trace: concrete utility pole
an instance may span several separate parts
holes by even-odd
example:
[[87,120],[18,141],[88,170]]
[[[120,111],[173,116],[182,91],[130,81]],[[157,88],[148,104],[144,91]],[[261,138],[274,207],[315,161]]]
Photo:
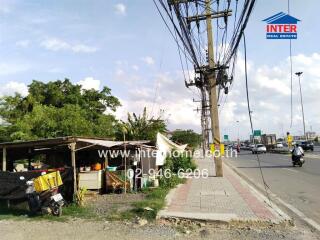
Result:
[[303,99],[302,94],[301,81],[300,76],[301,76],[303,72],[298,72],[294,73],[298,76],[299,81],[300,97],[301,107],[302,111],[303,125],[303,129],[304,137],[306,138],[305,120],[304,114]]
[[[215,145],[215,149],[220,149],[220,139],[219,118],[218,113],[217,98],[216,79],[214,69],[215,69],[214,54],[213,43],[212,24],[211,20],[212,16],[211,5],[210,7],[211,0],[206,0],[205,4],[206,12],[207,37],[208,39],[208,55],[209,71],[208,75],[209,89],[210,111],[211,117],[211,125],[213,144]],[[215,162],[216,172],[216,177],[222,177],[223,175],[222,161],[221,156],[214,158]]]

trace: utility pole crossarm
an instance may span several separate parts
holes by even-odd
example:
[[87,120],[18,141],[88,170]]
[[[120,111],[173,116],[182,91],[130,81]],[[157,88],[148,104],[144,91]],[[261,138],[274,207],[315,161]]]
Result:
[[193,16],[189,17],[186,18],[188,23],[195,21],[200,21],[205,20],[209,17],[211,17],[211,19],[223,17],[227,16],[231,16],[232,14],[232,10],[227,10],[223,11],[215,12],[211,13],[207,13],[202,15]]
[[170,5],[185,3],[189,3],[197,1],[198,0],[169,0],[167,1],[169,6]]
[[[218,100],[217,85],[222,85],[228,81],[228,74],[226,79],[224,71],[229,67],[222,65],[216,64],[214,58],[214,44],[212,26],[212,19],[223,18],[227,24],[227,18],[232,15],[232,10],[229,9],[230,3],[229,1],[228,9],[220,11],[214,11],[212,7],[213,0],[166,0],[170,10],[174,9],[180,24],[182,23],[182,31],[184,35],[192,35],[190,26],[193,21],[199,27],[199,21],[206,21],[206,29],[208,46],[207,47],[207,64],[201,65],[196,60],[195,73],[199,75],[192,81],[185,83],[186,87],[194,86],[201,90],[201,100],[196,102],[201,102],[201,108],[196,109],[197,112],[201,111],[201,121],[203,144],[203,150],[209,147],[209,130],[211,130],[213,143],[217,149],[220,149],[220,138]],[[216,174],[217,177],[222,177],[223,173],[221,156],[214,158]],[[202,8],[199,14],[190,16],[188,11],[189,5],[195,4],[197,9],[199,4],[201,3],[201,8],[205,7],[202,12]],[[186,13],[183,17],[180,11],[184,12],[183,9],[185,9]],[[210,109],[210,118],[209,120],[208,113]],[[181,8],[180,4],[184,4],[183,8]],[[190,39],[188,39],[191,46]],[[187,26],[190,29],[186,29]]]

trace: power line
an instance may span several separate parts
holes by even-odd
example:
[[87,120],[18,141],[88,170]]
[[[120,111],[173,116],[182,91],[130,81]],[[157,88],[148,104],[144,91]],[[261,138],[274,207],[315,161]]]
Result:
[[[249,116],[250,124],[251,129],[252,137],[254,137],[254,131],[252,119],[252,112],[250,106],[249,90],[248,86],[248,82],[247,63],[247,54],[246,41],[245,34],[243,31],[242,35],[243,33],[244,52],[245,73],[245,79],[246,93],[248,112]],[[260,171],[261,176],[263,183],[266,195],[270,203],[271,203],[270,198],[268,191],[269,187],[266,182],[264,176],[261,165],[260,159],[258,153],[254,154],[256,155],[257,160]],[[254,142],[255,147],[256,149],[256,145]]]

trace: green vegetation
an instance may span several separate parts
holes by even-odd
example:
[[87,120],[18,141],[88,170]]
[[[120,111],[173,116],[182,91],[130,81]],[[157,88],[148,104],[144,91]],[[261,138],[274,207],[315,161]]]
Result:
[[200,145],[201,141],[201,135],[194,132],[193,130],[189,129],[190,130],[186,130],[176,129],[172,134],[171,140],[177,143],[182,144],[186,144],[193,149],[197,148]]
[[172,188],[176,187],[177,185],[185,182],[184,179],[179,178],[175,175],[170,178],[161,178],[165,181],[160,181],[160,186],[157,188],[152,189],[152,188],[147,189],[143,190],[146,195],[145,199],[141,201],[136,202],[132,204],[132,209],[125,211],[118,211],[116,208],[107,218],[111,220],[117,220],[132,219],[138,217],[146,219],[150,221],[154,220],[156,218],[157,214],[160,210],[164,208],[165,204],[165,200],[166,196]]
[[77,192],[75,198],[75,202],[78,206],[83,207],[85,204],[85,195],[87,191],[88,190],[84,187],[81,187]]
[[60,217],[58,217],[50,215],[31,215],[26,204],[22,204],[14,206],[9,207],[8,209],[4,201],[0,201],[0,220],[3,219],[22,220],[26,219],[35,220],[43,220],[62,221],[66,221],[71,218],[78,218],[91,219],[97,218],[97,217],[90,207],[79,207],[78,205],[74,204],[70,204],[64,207],[63,208],[63,215]]
[[111,94],[111,88],[105,87],[100,91],[92,89],[88,90],[82,89],[80,85],[74,85],[67,78],[63,81],[57,81],[45,83],[38,81],[33,81],[28,87],[29,94],[25,97],[18,94],[12,96],[5,96],[0,99],[0,116],[4,123],[0,128],[0,141],[25,140],[43,138],[77,135],[90,136],[111,137],[115,137],[114,125],[116,121],[115,117],[111,114],[104,114],[108,110],[112,112],[120,105],[119,100]]
[[171,154],[171,156],[167,157],[166,162],[164,166],[164,168],[170,169],[173,173],[178,173],[179,169],[184,170],[184,171],[188,169],[195,170],[197,166],[192,158],[188,153],[184,152],[185,153],[181,153],[176,156],[173,155],[175,154]]
[[158,132],[162,133],[166,131],[166,123],[160,116],[156,118],[152,116],[150,118],[147,114],[147,111],[146,106],[143,111],[142,115],[137,115],[134,113],[131,115],[129,112],[128,115],[127,122],[123,122],[119,125],[119,129],[117,132],[117,139],[123,139],[123,131],[127,132],[126,133],[126,139],[129,140],[151,140],[152,142],[156,142],[156,136]]
[[28,96],[23,96],[16,94],[13,96],[5,96],[0,98],[0,118],[2,123],[0,126],[0,142],[20,140],[28,140],[66,136],[75,136],[102,137],[123,140],[123,129],[126,129],[126,136],[127,140],[150,140],[155,141],[157,132],[164,132],[166,129],[166,122],[159,117],[149,117],[145,107],[142,115],[128,114],[128,118],[126,122],[120,122],[115,118],[114,113],[119,106],[121,105],[117,97],[113,96],[110,88],[105,87],[100,91],[92,89],[88,90],[82,89],[81,85],[73,84],[68,78],[63,81],[59,80],[46,83],[34,80],[28,87]]
[[[175,187],[179,184],[185,183],[185,179],[179,178],[177,174],[180,169],[184,170],[190,169],[194,170],[197,167],[192,158],[185,153],[182,153],[177,156],[168,157],[164,166],[163,167],[163,171],[166,171],[168,168],[172,173],[170,178],[164,177],[160,177],[160,187],[155,189],[151,189],[145,190],[147,194],[145,200],[138,202],[134,203],[134,209],[130,210],[130,215],[127,211],[122,217],[132,217],[133,215],[137,216],[151,220],[156,218],[157,214],[165,205],[165,198],[171,189]],[[148,207],[153,211],[144,209]]]

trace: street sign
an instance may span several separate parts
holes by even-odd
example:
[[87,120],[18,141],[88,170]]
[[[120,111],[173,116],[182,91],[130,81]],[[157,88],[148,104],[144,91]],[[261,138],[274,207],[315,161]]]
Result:
[[261,130],[254,130],[254,136],[261,136]]
[[224,135],[224,141],[228,141],[229,140],[228,135]]

